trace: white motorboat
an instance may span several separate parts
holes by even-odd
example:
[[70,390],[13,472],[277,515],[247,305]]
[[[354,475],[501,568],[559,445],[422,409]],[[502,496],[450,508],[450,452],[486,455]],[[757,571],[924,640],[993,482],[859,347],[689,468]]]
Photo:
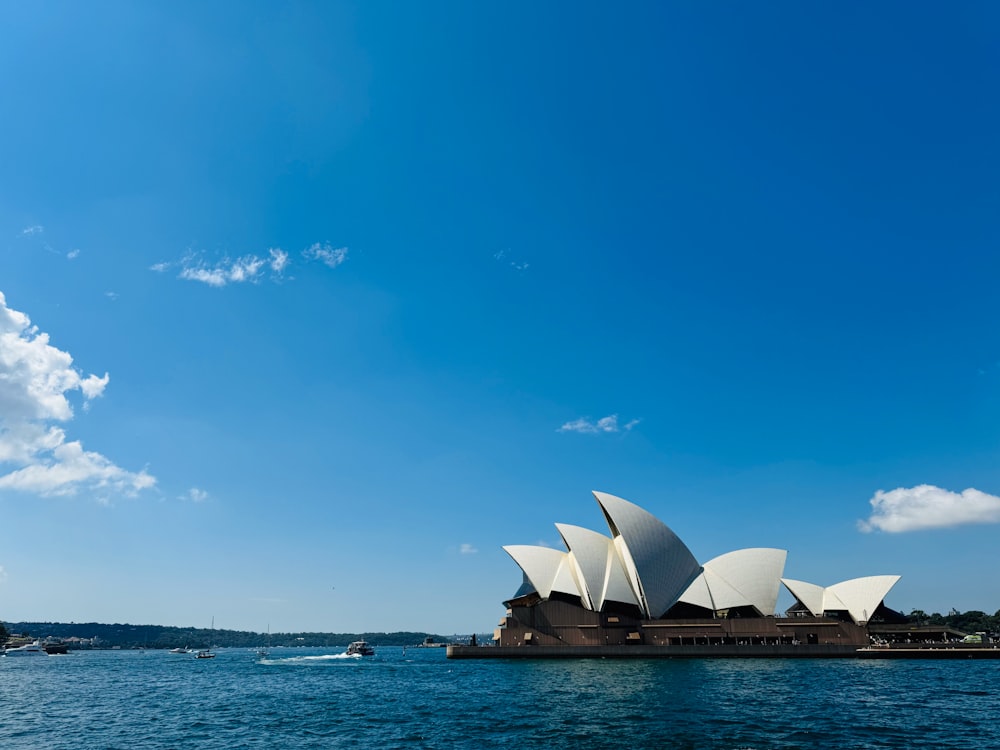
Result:
[[37,640],[35,642],[14,648],[8,648],[4,650],[4,656],[48,656],[48,654]]
[[346,653],[348,655],[367,656],[371,656],[375,654],[373,647],[363,640],[359,640],[349,644]]

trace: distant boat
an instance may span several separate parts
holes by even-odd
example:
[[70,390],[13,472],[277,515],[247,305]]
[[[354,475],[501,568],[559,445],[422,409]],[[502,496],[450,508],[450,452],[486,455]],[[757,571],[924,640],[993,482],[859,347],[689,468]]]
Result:
[[346,652],[347,655],[369,656],[374,656],[374,649],[364,640],[360,640],[350,643]]
[[191,653],[191,649],[184,647],[178,647],[169,650],[169,653],[178,654],[186,654]]
[[[215,658],[215,654],[211,650],[211,644],[209,647],[205,649],[201,649],[196,652],[195,658],[200,659],[208,659]],[[211,643],[211,639],[214,634],[214,617],[213,615],[209,639],[209,645]]]
[[418,647],[425,648],[429,648],[446,647],[448,644],[436,642],[432,636],[426,636],[422,643],[418,644]]
[[49,655],[40,644],[37,640],[32,643],[13,648],[8,648],[4,650],[4,656],[12,657],[29,656],[47,656]]
[[267,659],[270,655],[269,651],[271,644],[271,640],[269,628],[269,624],[268,626],[267,632],[268,636],[268,644],[267,648],[259,648],[256,653],[257,657],[260,659]]

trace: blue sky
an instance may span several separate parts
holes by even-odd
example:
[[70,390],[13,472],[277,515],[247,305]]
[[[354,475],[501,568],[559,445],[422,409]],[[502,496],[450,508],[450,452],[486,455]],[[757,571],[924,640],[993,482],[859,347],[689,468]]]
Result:
[[669,524],[701,562],[739,547],[774,546],[789,550],[785,576],[824,585],[866,574],[901,574],[886,603],[899,610],[1000,609],[1000,585],[991,571],[1000,524],[1000,338],[997,313],[1000,126],[995,5],[881,4],[874,9],[808,5],[528,3],[45,3],[9,4],[0,34],[0,165],[0,619],[174,624],[262,630],[489,632],[521,579],[501,544],[559,544],[554,521],[605,530],[590,489],[630,498]]

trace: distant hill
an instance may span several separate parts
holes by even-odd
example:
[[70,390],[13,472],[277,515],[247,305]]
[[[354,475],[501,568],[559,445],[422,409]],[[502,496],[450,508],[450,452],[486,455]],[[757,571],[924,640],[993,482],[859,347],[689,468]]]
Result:
[[379,646],[412,646],[422,643],[428,637],[437,643],[466,642],[469,636],[445,636],[423,632],[363,633],[274,633],[270,634],[233,630],[146,625],[87,623],[8,622],[4,626],[10,634],[27,634],[34,638],[82,639],[87,640],[96,639],[94,647],[103,648],[119,647],[126,648],[224,647],[256,647],[269,643],[273,646],[345,647],[352,641],[362,639]]

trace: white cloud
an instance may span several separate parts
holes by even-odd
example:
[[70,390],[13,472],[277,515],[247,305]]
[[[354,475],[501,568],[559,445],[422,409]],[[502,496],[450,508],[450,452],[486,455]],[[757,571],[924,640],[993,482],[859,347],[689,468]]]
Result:
[[[202,283],[215,287],[224,287],[230,284],[250,283],[255,284],[263,280],[268,273],[273,280],[279,280],[292,263],[289,253],[279,248],[269,248],[265,256],[250,254],[237,258],[225,257],[214,263],[206,262],[198,253],[190,253],[177,262],[160,262],[150,266],[150,270],[162,274],[175,267],[179,267],[178,278]],[[316,243],[301,252],[305,258],[319,261],[333,269],[347,261],[348,247],[335,248],[329,243]]]
[[269,251],[270,259],[269,264],[272,271],[280,275],[287,266],[289,262],[289,254],[278,248],[271,248]]
[[81,251],[77,248],[74,248],[67,253],[67,258],[71,260],[75,259],[79,256]]
[[468,543],[464,543],[460,545],[459,550],[460,554],[467,555],[476,554],[479,550],[472,545]]
[[623,425],[618,425],[618,415],[614,414],[599,419],[595,422],[587,418],[581,418],[565,423],[559,428],[557,432],[574,432],[586,434],[590,434],[627,432],[634,428],[641,420],[633,419]]
[[117,301],[120,295],[117,292],[109,291],[105,292],[105,296],[112,301]]
[[216,287],[221,287],[231,283],[256,283],[260,279],[262,269],[269,263],[264,259],[253,254],[236,259],[224,258],[214,266],[208,266],[196,261],[190,257],[183,260],[179,277],[183,279],[201,282]]
[[115,465],[107,458],[97,453],[84,451],[79,440],[59,445],[49,455],[34,455],[32,463],[0,477],[0,489],[10,489],[45,496],[74,495],[82,486],[91,490],[109,490],[132,497],[141,490],[152,487],[156,480],[144,471],[137,473],[128,472]]
[[7,577],[7,573],[3,566],[0,566],[0,583],[6,581]]
[[943,528],[969,524],[1000,523],[1000,498],[971,488],[958,493],[930,485],[921,485],[911,488],[899,488],[886,492],[879,489],[869,501],[873,511],[867,521],[858,521],[858,528],[865,533],[875,530],[896,533],[936,528]]
[[331,268],[335,268],[346,261],[348,254],[348,247],[335,248],[329,243],[316,243],[303,251],[303,255],[307,258],[320,261]]
[[33,236],[44,232],[44,227],[41,225],[33,225],[22,229],[21,236]]
[[208,492],[198,488],[192,487],[180,498],[182,499],[197,503],[203,502],[207,500],[209,496]]
[[67,395],[77,391],[82,395],[84,408],[94,399],[102,395],[109,381],[109,374],[84,376],[72,366],[72,356],[49,344],[49,337],[32,325],[27,315],[7,306],[5,296],[0,292],[0,439],[0,472],[0,488],[44,495],[71,495],[82,489],[117,492],[130,495],[154,485],[156,480],[144,471],[135,473],[124,470],[99,453],[84,451],[80,441],[67,442],[65,431],[52,422],[68,422],[75,415]]
[[201,282],[212,286],[221,287],[226,285],[227,281],[227,274],[223,269],[217,268],[213,269],[199,268],[183,268],[179,276],[182,279]]
[[86,398],[91,399],[102,395],[109,381],[109,374],[106,372],[102,379],[93,374],[82,380],[81,379],[80,387]]

